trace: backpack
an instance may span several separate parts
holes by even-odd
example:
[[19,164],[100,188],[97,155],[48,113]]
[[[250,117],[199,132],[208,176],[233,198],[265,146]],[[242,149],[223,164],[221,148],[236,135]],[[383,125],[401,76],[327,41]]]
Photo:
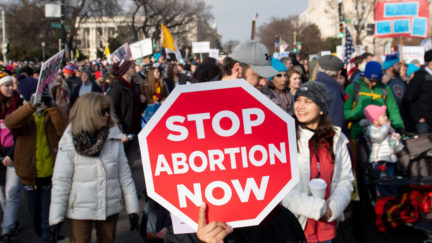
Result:
[[[376,94],[372,94],[360,92],[361,84],[357,82],[354,81],[353,86],[354,84],[353,93],[353,98],[352,109],[353,111],[359,99],[359,96],[362,95],[372,96],[377,98],[383,98],[384,100],[385,101],[388,95],[388,91],[386,87],[383,83],[380,82],[379,85],[381,86],[383,93],[383,95]],[[348,122],[347,129],[350,130],[352,123],[353,122]]]
[[[361,84],[357,82],[354,82],[353,97],[353,102],[352,109],[354,109],[358,101],[360,94],[361,96],[363,92],[360,92]],[[381,87],[383,91],[383,95],[376,94],[377,98],[382,97],[384,100],[385,101],[388,95],[388,91],[386,87],[383,83],[380,82],[379,84]]]

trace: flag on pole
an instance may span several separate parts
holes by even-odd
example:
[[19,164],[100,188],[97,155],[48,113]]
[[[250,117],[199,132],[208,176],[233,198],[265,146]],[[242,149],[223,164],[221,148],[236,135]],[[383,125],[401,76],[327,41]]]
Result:
[[348,28],[346,28],[346,33],[345,50],[344,49],[345,54],[344,61],[345,65],[349,64],[351,57],[352,54],[356,52],[352,37]]
[[167,53],[174,53],[176,57],[177,61],[183,62],[183,59],[179,50],[174,39],[168,29],[165,25],[161,24],[162,31],[162,35],[161,39],[163,49],[164,48],[166,48]]
[[354,60],[357,55],[356,54],[356,50],[353,41],[352,37],[348,28],[346,28],[346,39],[344,49],[344,61],[345,67],[347,71],[348,77],[355,71],[356,67],[354,61]]

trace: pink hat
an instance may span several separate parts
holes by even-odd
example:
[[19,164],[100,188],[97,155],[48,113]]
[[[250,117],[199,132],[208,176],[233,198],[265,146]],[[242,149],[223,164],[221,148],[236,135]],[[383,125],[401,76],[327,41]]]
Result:
[[379,116],[386,113],[387,106],[386,108],[386,106],[368,105],[364,110],[364,114],[367,119],[368,120],[373,123],[374,121],[378,119]]

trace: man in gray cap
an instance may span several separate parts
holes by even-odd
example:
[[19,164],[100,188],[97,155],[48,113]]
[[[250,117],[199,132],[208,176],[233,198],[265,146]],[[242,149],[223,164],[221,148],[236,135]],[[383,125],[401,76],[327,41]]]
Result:
[[330,92],[333,98],[329,108],[328,118],[332,121],[333,125],[340,127],[345,132],[346,131],[344,121],[343,106],[344,102],[345,92],[342,86],[336,80],[341,73],[344,65],[342,61],[338,57],[331,55],[325,55],[320,58],[318,62],[319,65],[318,70],[316,81],[321,83],[325,85]]
[[234,48],[231,58],[227,57],[224,61],[223,74],[222,80],[229,80],[243,78],[254,87],[261,90],[267,81],[268,78],[277,74],[279,72],[271,66],[271,55],[264,45],[255,41],[242,42]]

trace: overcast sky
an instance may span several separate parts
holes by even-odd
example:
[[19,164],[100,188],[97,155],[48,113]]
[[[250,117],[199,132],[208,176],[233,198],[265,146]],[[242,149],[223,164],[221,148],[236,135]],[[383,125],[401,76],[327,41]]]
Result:
[[271,17],[283,18],[295,15],[299,15],[307,9],[308,1],[306,0],[204,0],[207,4],[213,6],[211,11],[214,17],[214,21],[217,25],[218,30],[222,35],[222,41],[223,43],[229,40],[237,40],[241,41],[248,40],[251,34],[251,22],[256,13],[260,15],[257,19],[257,28],[263,24],[270,21]]

